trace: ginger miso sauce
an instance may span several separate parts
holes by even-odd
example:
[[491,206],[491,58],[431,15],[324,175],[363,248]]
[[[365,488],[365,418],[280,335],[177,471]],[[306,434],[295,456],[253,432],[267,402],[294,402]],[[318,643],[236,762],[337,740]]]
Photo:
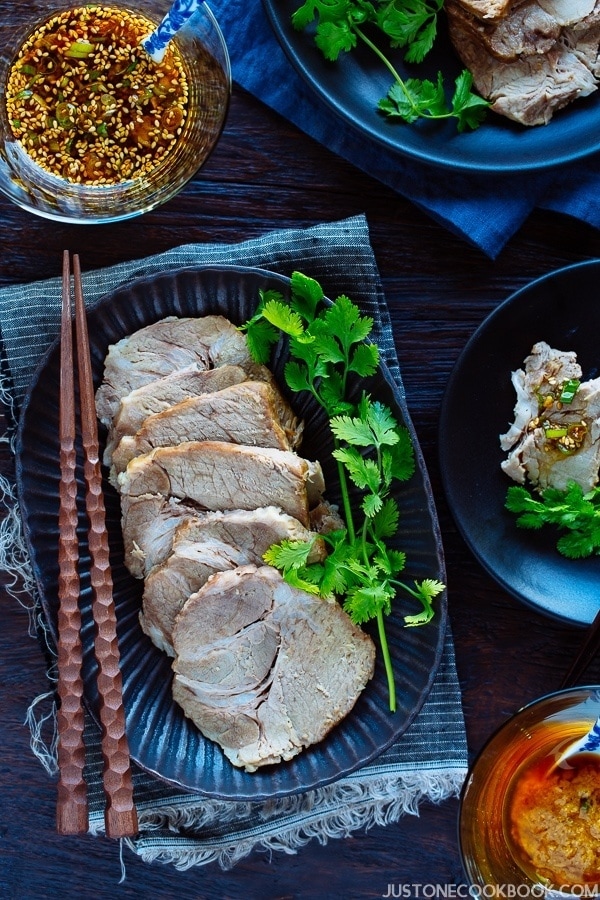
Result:
[[586,886],[600,889],[600,765],[598,759],[590,754],[580,754],[558,768],[555,764],[556,752],[548,752],[549,746],[563,748],[587,730],[585,726],[573,734],[573,723],[546,723],[535,735],[528,736],[536,743],[512,778],[504,803],[504,830],[515,862],[529,875],[553,888],[576,893]]
[[139,44],[154,28],[154,23],[138,13],[110,6],[90,5],[71,9],[53,15],[30,34],[18,52],[9,71],[6,90],[6,106],[11,132],[34,162],[51,174],[83,185],[109,185],[146,176],[171,152],[181,134],[188,111],[188,83],[182,58],[172,43],[160,64],[153,61]]

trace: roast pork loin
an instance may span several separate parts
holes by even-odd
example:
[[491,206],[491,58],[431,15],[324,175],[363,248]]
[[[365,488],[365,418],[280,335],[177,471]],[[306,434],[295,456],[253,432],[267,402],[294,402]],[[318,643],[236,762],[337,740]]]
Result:
[[220,390],[231,385],[240,383],[248,379],[246,371],[240,366],[225,365],[212,369],[202,369],[196,362],[184,368],[176,370],[137,389],[130,392],[120,399],[119,405],[110,423],[103,460],[106,466],[111,465],[113,451],[123,436],[133,435],[140,429],[148,416],[159,413],[189,397]]
[[168,317],[111,346],[105,364],[104,379],[96,395],[99,416],[109,430],[104,459],[110,467],[112,483],[120,493],[125,564],[144,583],[140,625],[156,646],[174,658],[173,698],[208,738],[217,741],[234,764],[250,770],[291,758],[322,737],[349,712],[373,673],[375,652],[372,640],[352,623],[340,606],[289,586],[275,568],[263,565],[265,551],[284,540],[310,541],[309,563],[324,560],[327,546],[320,534],[345,527],[337,512],[323,497],[324,481],[320,464],[303,459],[297,452],[303,430],[268,369],[252,362],[244,335],[220,315],[196,319]]
[[526,126],[547,125],[555,112],[575,100],[589,95],[596,90],[600,75],[598,58],[600,42],[600,0],[512,0],[499,15],[491,14],[493,3],[487,13],[482,12],[487,3],[475,4],[466,0],[447,0],[445,5],[451,40],[464,65],[470,70],[477,90],[490,102],[494,111]]
[[173,697],[206,737],[219,743],[230,762],[251,772],[260,767],[290,759],[325,736],[352,708],[374,672],[375,648],[371,638],[355,625],[336,602],[330,603],[288,585],[274,568],[249,565],[213,575],[186,603],[176,619],[172,637],[175,651]]
[[275,447],[284,450],[293,450],[300,442],[301,430],[297,419],[282,395],[274,385],[256,381],[247,381],[210,393],[185,399],[161,412],[148,416],[136,434],[123,436],[113,452],[111,479],[116,484],[116,476],[126,468],[130,460],[156,448],[174,445],[188,441],[219,441],[263,447]]
[[98,417],[106,426],[110,425],[122,399],[133,390],[194,363],[207,370],[229,363],[243,367],[254,365],[244,335],[225,317],[212,315],[201,317],[181,317],[170,316],[139,330],[110,346],[105,362],[103,381],[96,393],[96,405]]
[[118,479],[121,494],[131,497],[156,494],[190,500],[206,510],[254,509],[273,504],[308,527],[310,507],[317,505],[324,490],[322,470],[318,462],[309,462],[292,452],[271,448],[260,448],[215,441],[184,442],[175,446],[161,447],[132,460]]
[[150,569],[145,580],[142,611],[140,621],[143,629],[160,648],[170,655],[174,653],[172,646],[172,633],[175,617],[189,597],[203,585],[211,574],[250,563],[263,565],[263,555],[270,546],[286,539],[303,541],[314,540],[309,562],[321,561],[325,555],[324,541],[304,528],[297,520],[273,507],[262,509],[204,513],[183,517],[174,529],[170,551],[163,561]]

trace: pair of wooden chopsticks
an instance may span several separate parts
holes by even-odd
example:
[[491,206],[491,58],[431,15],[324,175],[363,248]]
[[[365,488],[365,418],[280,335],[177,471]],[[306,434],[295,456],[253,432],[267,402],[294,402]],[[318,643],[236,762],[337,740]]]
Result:
[[[91,563],[92,608],[95,626],[94,650],[98,668],[99,715],[102,730],[103,780],[106,798],[105,817],[106,834],[110,837],[132,836],[139,830],[134,802],[129,749],[126,735],[119,653],[101,478],[97,425],[86,316],[82,290],[79,258],[75,254],[73,261],[77,363],[79,380],[81,437],[84,455],[84,477],[86,485],[86,509],[89,526],[88,540]],[[83,775],[85,761],[81,626],[79,602],[76,459],[76,423],[73,342],[73,324],[71,314],[71,278],[69,254],[66,250],[63,257],[60,375],[60,461],[58,667],[58,755],[59,777],[57,804],[57,830],[66,835],[88,831],[87,790]]]

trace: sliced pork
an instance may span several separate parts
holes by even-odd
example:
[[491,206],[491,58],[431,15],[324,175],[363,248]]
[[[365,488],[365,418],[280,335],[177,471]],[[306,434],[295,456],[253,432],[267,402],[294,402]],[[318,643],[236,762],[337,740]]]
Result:
[[[122,526],[125,554],[125,564],[135,578],[144,578],[156,566],[164,562],[172,551],[173,536],[177,528],[185,522],[193,527],[197,521],[219,540],[248,542],[254,539],[262,540],[262,530],[270,532],[275,520],[284,518],[287,524],[287,537],[292,540],[307,540],[313,533],[324,534],[346,527],[336,508],[323,500],[309,512],[309,529],[305,528],[299,521],[272,506],[250,510],[219,511],[208,513],[175,498],[147,494],[135,497],[122,496]],[[321,543],[314,547],[320,558],[324,555],[324,548]],[[234,531],[230,520],[237,518]],[[241,531],[244,521],[247,525],[246,533]]]
[[570,351],[559,351],[551,347],[543,340],[533,345],[531,352],[524,361],[523,368],[511,372],[511,380],[517,396],[513,412],[514,420],[507,432],[500,437],[501,448],[507,452],[513,445],[525,435],[531,423],[538,415],[540,408],[540,396],[544,397],[552,394],[559,383],[574,379],[581,380],[582,372],[575,353]]
[[[250,511],[240,510],[200,514],[183,518],[174,529],[171,550],[161,563],[152,567],[145,580],[142,613],[139,618],[143,629],[158,647],[173,656],[172,632],[176,616],[191,594],[199,590],[211,574],[251,563],[263,565],[263,556],[270,546],[286,539],[306,541],[316,537],[296,520],[274,507]],[[309,561],[315,562],[324,559],[325,549],[322,539],[316,538]]]
[[572,379],[581,380],[581,370],[574,353],[557,351],[543,341],[533,347],[524,364],[524,368],[512,374],[512,380],[518,393],[514,412],[515,420],[508,432],[500,437],[501,448],[510,451],[507,458],[501,463],[502,470],[517,483],[528,483],[541,490],[551,487],[564,490],[570,481],[576,481],[586,492],[598,483],[600,463],[600,378],[582,382],[570,403],[560,403],[561,385]]
[[210,393],[185,399],[163,411],[147,417],[134,436],[123,436],[113,452],[111,480],[115,483],[117,475],[125,469],[130,460],[156,448],[174,445],[188,441],[218,441],[262,447],[274,447],[284,450],[292,450],[300,441],[301,431],[298,421],[288,404],[274,385],[255,381],[247,381]]
[[150,382],[130,392],[120,400],[118,408],[111,422],[107,438],[103,461],[107,467],[111,465],[113,451],[123,436],[134,435],[142,426],[148,416],[162,412],[189,397],[220,390],[231,385],[240,383],[248,379],[248,375],[242,367],[226,365],[213,369],[203,369],[196,362],[168,375]]
[[212,576],[186,603],[177,618],[172,636],[175,650],[173,696],[206,737],[219,743],[230,762],[249,771],[292,758],[305,748],[322,739],[350,711],[374,672],[375,646],[369,637],[354,625],[338,604],[327,602],[288,585],[272,567],[246,566]]
[[526,126],[547,125],[555,112],[579,98],[587,97],[597,89],[600,67],[599,60],[600,30],[598,23],[600,12],[600,0],[519,0],[508,5],[502,16],[484,15],[465,0],[445,0],[450,37],[456,51],[473,76],[475,86],[481,95],[490,101],[494,111]]
[[484,20],[494,20],[501,19],[507,12],[513,0],[460,0],[461,5],[469,12],[478,17]]
[[190,500],[206,510],[254,509],[273,504],[308,527],[310,507],[318,504],[324,489],[322,470],[318,462],[309,462],[292,452],[270,448],[249,447],[222,442],[204,441],[183,443],[173,447],[158,448],[150,453],[133,459],[118,480],[121,493],[130,497],[157,494]]
[[110,347],[105,362],[103,381],[96,393],[96,405],[98,417],[106,426],[110,425],[122,399],[133,390],[195,363],[201,368],[208,369],[227,364],[244,366],[254,365],[244,335],[228,320],[222,316],[180,317],[170,316],[139,330]]
[[492,56],[504,61],[512,61],[522,57],[546,53],[554,46],[561,34],[561,27],[554,17],[545,12],[536,0],[527,0],[514,6],[510,15],[494,21],[482,20],[466,10],[460,0],[446,0],[445,9],[453,34],[463,33],[479,44]]

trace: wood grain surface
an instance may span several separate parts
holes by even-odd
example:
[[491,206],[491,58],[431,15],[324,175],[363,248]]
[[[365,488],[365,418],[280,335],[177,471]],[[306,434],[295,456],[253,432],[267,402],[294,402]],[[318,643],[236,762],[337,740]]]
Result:
[[[239,241],[279,228],[307,226],[365,212],[390,309],[409,405],[430,473],[442,530],[447,567],[450,608],[470,751],[474,754],[497,726],[520,705],[558,686],[583,636],[582,630],[550,620],[525,607],[503,592],[475,561],[455,529],[440,482],[437,452],[437,422],[446,381],[466,341],[485,316],[515,289],[559,267],[600,255],[600,233],[573,220],[549,212],[534,212],[495,262],[433,221],[410,203],[322,148],[245,93],[236,89],[223,138],[204,169],[173,202],[137,220],[111,226],[59,226],[22,212],[0,196],[1,235],[0,285],[59,275],[63,248],[79,253],[84,270],[144,256],[188,242]],[[31,699],[47,690],[44,662],[35,640],[28,636],[28,613],[5,591],[1,597],[0,662],[0,717],[2,732],[0,847],[0,897],[17,900],[44,898],[188,898],[192,900],[308,900],[379,897],[404,888],[406,898],[423,896],[423,886],[463,884],[456,839],[457,800],[422,805],[419,815],[321,846],[315,840],[293,855],[255,853],[226,872],[215,866],[180,871],[160,864],[146,865],[125,848],[123,857],[127,875],[122,883],[118,847],[111,840],[57,835],[54,818],[56,786],[31,753],[25,717]],[[10,472],[10,453],[0,444],[0,466]],[[598,678],[598,663],[589,678]]]

